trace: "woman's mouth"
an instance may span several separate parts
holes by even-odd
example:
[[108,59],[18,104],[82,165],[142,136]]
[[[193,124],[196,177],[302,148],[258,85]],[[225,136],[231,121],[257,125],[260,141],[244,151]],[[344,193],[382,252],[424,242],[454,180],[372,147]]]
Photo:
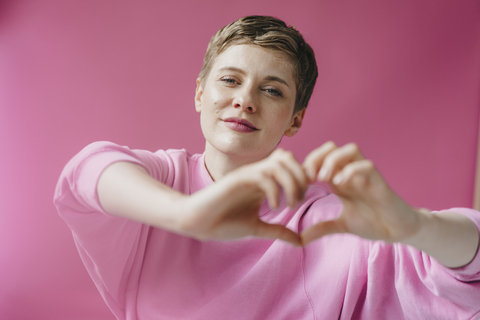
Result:
[[255,127],[252,123],[247,120],[237,117],[230,117],[223,120],[225,122],[226,126],[233,130],[240,132],[248,133],[249,132],[253,132],[259,130],[259,129]]

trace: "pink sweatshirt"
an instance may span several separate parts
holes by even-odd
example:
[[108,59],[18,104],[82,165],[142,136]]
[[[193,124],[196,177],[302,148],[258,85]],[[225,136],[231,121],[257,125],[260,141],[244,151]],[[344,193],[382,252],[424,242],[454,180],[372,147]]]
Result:
[[[106,213],[100,205],[96,192],[96,186],[99,176],[106,167],[116,161],[128,161],[141,165],[156,179],[185,194],[191,194],[213,183],[205,167],[203,155],[190,155],[184,150],[170,150],[153,153],[141,150],[133,150],[106,142],[97,142],[86,147],[67,164],[59,180],[55,195],[55,203],[60,214],[71,229],[80,255],[89,273],[107,304],[118,319],[223,319],[294,319],[480,319],[480,254],[467,266],[457,269],[445,268],[427,255],[411,247],[368,241],[349,234],[332,235],[321,239],[304,248],[296,248],[281,241],[252,238],[229,242],[209,241],[202,242]],[[338,198],[321,187],[313,185],[308,190],[305,202],[295,211],[286,207],[283,200],[279,210],[271,210],[264,204],[259,214],[263,220],[287,225],[291,230],[300,231],[319,221],[337,217],[342,207]],[[451,210],[471,218],[480,230],[480,214],[472,209],[456,208]]]

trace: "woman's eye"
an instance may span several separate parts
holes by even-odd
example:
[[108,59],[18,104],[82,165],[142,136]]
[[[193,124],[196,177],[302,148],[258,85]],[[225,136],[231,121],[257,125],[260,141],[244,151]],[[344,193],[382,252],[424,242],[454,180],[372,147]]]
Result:
[[283,96],[282,92],[276,89],[270,88],[264,90],[266,91],[266,92],[272,95],[277,97],[281,97]]
[[237,81],[235,79],[231,78],[224,77],[220,79],[221,81],[226,83],[229,84],[237,84]]

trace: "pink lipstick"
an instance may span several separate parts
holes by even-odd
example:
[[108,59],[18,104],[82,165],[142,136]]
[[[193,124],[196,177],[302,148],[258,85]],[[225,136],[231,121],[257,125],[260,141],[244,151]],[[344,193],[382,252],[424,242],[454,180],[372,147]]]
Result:
[[252,123],[244,119],[237,117],[230,117],[223,120],[225,122],[226,126],[233,130],[240,132],[248,133],[249,132],[253,132],[259,130],[259,129],[255,127]]

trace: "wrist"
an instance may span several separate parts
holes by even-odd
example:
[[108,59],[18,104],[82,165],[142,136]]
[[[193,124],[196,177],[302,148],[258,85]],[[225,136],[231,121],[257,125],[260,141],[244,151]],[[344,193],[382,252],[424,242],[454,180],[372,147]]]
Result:
[[416,223],[412,233],[408,236],[399,242],[403,244],[409,245],[414,247],[420,250],[425,250],[425,244],[429,242],[428,238],[432,233],[436,223],[434,215],[427,209],[412,209],[415,215]]
[[214,221],[216,216],[215,211],[223,205],[220,203],[215,203],[214,200],[216,193],[211,190],[215,191],[217,184],[215,184],[189,195],[182,195],[183,197],[179,202],[179,209],[176,220],[176,232],[183,235],[199,240],[205,240],[211,237],[211,228],[215,223]]
[[197,196],[196,194],[191,195],[187,195],[181,194],[174,200],[176,209],[174,214],[173,225],[173,231],[180,234],[191,237],[196,238],[194,234],[195,218],[195,207],[198,207],[198,204],[196,200]]

